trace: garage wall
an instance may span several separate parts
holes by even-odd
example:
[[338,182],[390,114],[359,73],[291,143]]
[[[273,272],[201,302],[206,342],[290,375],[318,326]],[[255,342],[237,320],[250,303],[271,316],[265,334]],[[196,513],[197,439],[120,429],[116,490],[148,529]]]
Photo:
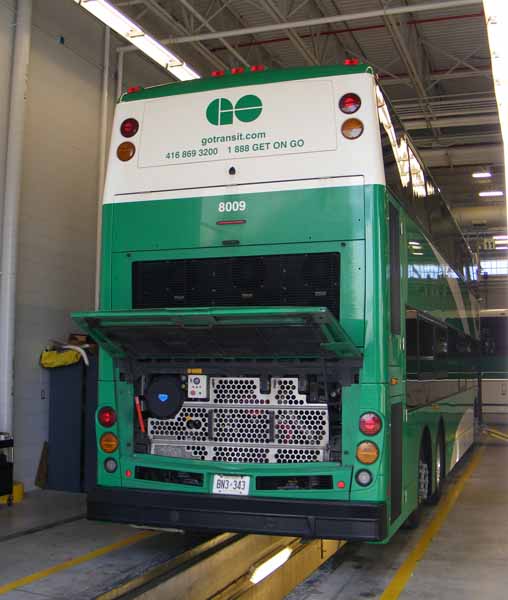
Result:
[[[100,106],[104,28],[71,0],[40,0],[33,3],[32,46],[30,60],[19,237],[16,331],[14,428],[16,450],[15,475],[29,490],[33,485],[42,447],[48,432],[48,373],[37,365],[40,353],[50,340],[65,340],[70,332],[76,330],[68,315],[71,311],[92,309],[94,296]],[[3,172],[13,27],[15,2],[1,0],[0,5],[0,91],[0,127],[0,190],[3,190]],[[144,59],[129,55],[125,81],[135,80],[144,86],[168,80],[160,70]],[[114,105],[116,46],[122,42],[112,38],[111,117]]]

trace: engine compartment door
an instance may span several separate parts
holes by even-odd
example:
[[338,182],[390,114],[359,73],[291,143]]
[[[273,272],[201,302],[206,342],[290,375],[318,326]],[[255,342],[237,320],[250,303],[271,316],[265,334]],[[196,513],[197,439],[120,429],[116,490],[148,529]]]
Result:
[[76,323],[99,344],[102,349],[115,358],[128,358],[133,360],[156,359],[271,359],[297,358],[304,359],[326,358],[330,359],[359,358],[361,353],[329,310],[324,307],[280,307],[204,308],[82,312],[71,315]]

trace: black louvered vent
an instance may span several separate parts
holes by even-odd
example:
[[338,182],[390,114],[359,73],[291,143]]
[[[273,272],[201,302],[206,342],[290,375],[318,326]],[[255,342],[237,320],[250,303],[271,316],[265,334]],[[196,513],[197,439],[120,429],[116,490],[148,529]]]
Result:
[[150,308],[229,306],[326,306],[338,318],[339,306],[339,253],[313,253],[307,254],[269,255],[203,259],[191,259],[137,262],[133,263],[133,308],[141,309]]

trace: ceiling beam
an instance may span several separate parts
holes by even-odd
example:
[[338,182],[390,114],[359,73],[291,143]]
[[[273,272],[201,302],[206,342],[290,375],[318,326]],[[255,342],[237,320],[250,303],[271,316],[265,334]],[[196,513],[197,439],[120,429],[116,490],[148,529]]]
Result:
[[407,130],[425,129],[429,127],[437,128],[444,127],[463,127],[483,125],[499,124],[499,118],[497,114],[485,115],[481,115],[469,115],[461,117],[437,117],[433,116],[427,118],[403,120],[404,125]]
[[348,21],[355,21],[380,17],[436,10],[481,4],[481,0],[447,0],[443,1],[404,6],[347,14],[336,15],[267,25],[256,26],[217,32],[169,38],[161,41],[171,45],[224,38],[235,37],[243,35],[295,29]]

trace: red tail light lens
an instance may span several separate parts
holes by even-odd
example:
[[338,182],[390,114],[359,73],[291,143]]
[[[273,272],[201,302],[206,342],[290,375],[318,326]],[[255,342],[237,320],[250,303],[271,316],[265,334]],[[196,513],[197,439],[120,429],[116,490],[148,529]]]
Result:
[[366,435],[376,435],[381,430],[382,426],[382,422],[380,417],[376,413],[368,412],[370,413],[365,413],[360,417],[359,426],[361,432]]
[[98,420],[100,424],[104,427],[109,427],[113,426],[116,422],[117,418],[116,413],[114,409],[110,407],[104,407],[99,410],[98,416]]
[[139,124],[137,120],[133,118],[128,118],[123,121],[120,128],[121,134],[125,137],[129,138],[134,136],[138,132],[139,128]]
[[339,107],[342,112],[348,114],[352,114],[358,111],[361,105],[361,100],[359,96],[353,93],[350,93],[343,95],[339,102]]

